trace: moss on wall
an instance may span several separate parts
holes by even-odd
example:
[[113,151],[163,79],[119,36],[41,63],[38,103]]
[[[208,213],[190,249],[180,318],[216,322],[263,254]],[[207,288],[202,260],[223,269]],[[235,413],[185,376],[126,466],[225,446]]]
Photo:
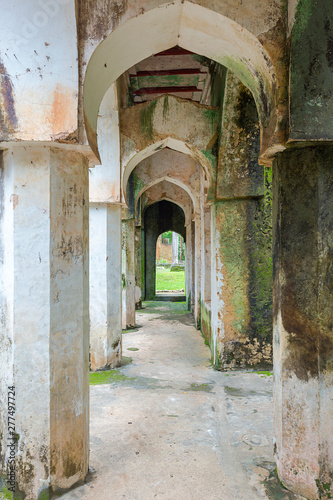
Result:
[[219,153],[217,187],[216,226],[219,236],[219,257],[223,267],[220,269],[222,285],[218,291],[222,310],[218,312],[218,336],[217,343],[218,357],[222,369],[250,366],[265,366],[272,361],[272,227],[272,173],[270,169],[261,167],[258,163],[260,140],[258,117],[255,103],[250,92],[234,75],[228,74],[223,114],[223,129]]
[[250,286],[249,293],[252,335],[261,343],[265,341],[272,344],[272,335],[273,279],[272,246],[272,170],[269,168],[264,168],[265,180],[265,194],[263,198],[257,200],[252,210],[250,210],[247,217],[247,221],[249,237],[249,248]]
[[140,118],[140,127],[142,132],[148,139],[153,140],[153,119],[156,106],[158,101],[154,100],[155,101],[152,101],[146,106],[141,109]]
[[212,335],[211,314],[211,307],[207,305],[204,301],[201,301],[201,305],[200,309],[201,313],[201,331],[205,340],[205,344],[206,342],[212,350]]
[[332,83],[333,61],[333,12],[331,0],[321,0],[319,4],[318,0],[299,0],[297,6],[295,14],[295,21],[291,35],[290,76],[290,137],[294,139],[333,139],[332,117],[333,111],[333,88]]

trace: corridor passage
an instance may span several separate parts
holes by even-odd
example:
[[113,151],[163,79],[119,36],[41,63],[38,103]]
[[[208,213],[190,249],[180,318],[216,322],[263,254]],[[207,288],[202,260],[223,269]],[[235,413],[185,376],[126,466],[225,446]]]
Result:
[[65,500],[83,499],[88,500],[150,500],[162,498],[166,500],[245,500],[266,499],[283,500],[297,498],[281,487],[274,474],[272,434],[273,430],[272,378],[269,372],[264,373],[247,371],[223,373],[212,369],[209,359],[210,352],[199,331],[195,329],[191,315],[187,312],[185,303],[145,302],[143,310],[136,312],[138,328],[123,334],[123,355],[127,364],[119,369],[92,374],[91,397],[90,457],[91,473],[87,483],[61,497]]

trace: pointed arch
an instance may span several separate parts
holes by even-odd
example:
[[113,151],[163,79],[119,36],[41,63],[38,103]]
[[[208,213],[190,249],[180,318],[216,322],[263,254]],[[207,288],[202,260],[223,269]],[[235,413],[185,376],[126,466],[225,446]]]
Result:
[[97,130],[97,121],[98,111],[104,95],[112,83],[129,68],[145,58],[176,45],[209,58],[227,67],[251,90],[257,106],[261,129],[261,149],[267,147],[275,130],[277,121],[276,117],[277,89],[274,67],[267,53],[257,38],[242,26],[228,18],[209,9],[185,0],[181,2],[168,3],[143,13],[126,21],[106,37],[95,50],[90,59],[85,76],[83,93],[86,130],[89,143],[94,152],[98,157]]

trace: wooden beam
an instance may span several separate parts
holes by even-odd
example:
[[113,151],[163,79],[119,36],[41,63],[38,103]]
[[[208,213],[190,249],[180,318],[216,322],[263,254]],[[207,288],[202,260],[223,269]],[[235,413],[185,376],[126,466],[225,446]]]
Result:
[[198,69],[175,69],[173,70],[155,70],[139,71],[138,70],[136,74],[129,74],[130,78],[140,77],[151,76],[161,76],[182,75],[191,75],[202,74],[207,75],[207,72],[203,72]]
[[137,90],[132,91],[133,95],[155,94],[177,93],[186,93],[201,92],[202,90],[194,86],[183,87],[179,87],[175,86],[174,87],[170,86],[171,87],[153,87],[141,88]]

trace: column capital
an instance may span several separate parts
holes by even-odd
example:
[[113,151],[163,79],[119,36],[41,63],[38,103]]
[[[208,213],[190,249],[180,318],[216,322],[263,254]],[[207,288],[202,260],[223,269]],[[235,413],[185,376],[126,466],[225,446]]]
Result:
[[23,148],[39,148],[58,149],[64,151],[71,152],[75,152],[83,155],[89,162],[89,167],[91,168],[100,163],[96,156],[94,154],[89,145],[85,145],[74,143],[65,143],[53,141],[0,141],[0,150],[13,150]]

